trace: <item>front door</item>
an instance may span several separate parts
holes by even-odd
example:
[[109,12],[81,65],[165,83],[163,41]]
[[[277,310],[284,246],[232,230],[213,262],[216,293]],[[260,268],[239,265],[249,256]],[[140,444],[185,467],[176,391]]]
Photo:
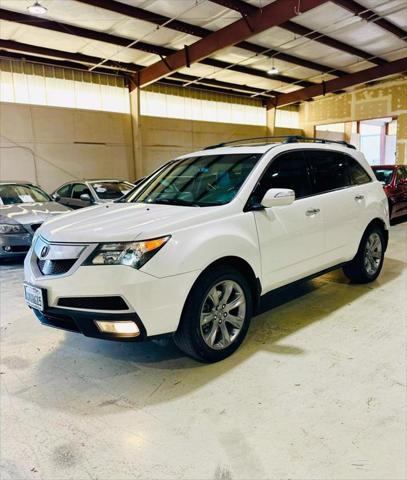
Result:
[[90,206],[93,203],[90,201],[84,201],[79,197],[83,194],[88,194],[91,199],[92,195],[86,184],[81,183],[77,183],[73,185],[71,197],[69,204],[70,208],[77,209]]
[[302,150],[295,149],[277,156],[267,169],[252,195],[251,201],[259,202],[269,188],[288,188],[294,190],[297,199],[290,206],[273,207],[253,212],[257,228],[261,254],[263,293],[311,274],[319,271],[320,257],[323,252],[324,240],[323,225],[320,200],[318,196],[313,197],[308,167]]

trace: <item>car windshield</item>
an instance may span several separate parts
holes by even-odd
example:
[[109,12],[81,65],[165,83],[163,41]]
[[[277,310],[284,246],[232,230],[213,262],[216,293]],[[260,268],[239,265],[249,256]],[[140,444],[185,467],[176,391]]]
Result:
[[0,205],[6,205],[41,202],[40,203],[51,201],[50,196],[40,189],[40,188],[28,185],[2,184],[4,185],[0,185]]
[[126,197],[125,202],[149,203],[189,206],[214,206],[229,203],[235,196],[243,183],[259,159],[259,154],[226,154],[221,155],[208,155],[196,157],[191,157],[168,164],[161,172],[145,182],[131,194]]
[[117,199],[130,192],[133,188],[135,186],[128,182],[110,182],[95,182],[91,184],[95,191],[98,197],[102,200],[113,200]]
[[390,184],[390,183],[392,179],[394,170],[389,168],[382,168],[380,169],[374,169],[375,177],[376,175],[377,180],[386,185]]

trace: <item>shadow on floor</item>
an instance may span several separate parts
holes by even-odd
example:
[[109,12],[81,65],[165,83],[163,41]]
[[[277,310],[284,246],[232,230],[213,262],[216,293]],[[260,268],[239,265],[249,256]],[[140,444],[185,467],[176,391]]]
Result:
[[351,285],[341,271],[336,271],[314,280],[271,292],[262,299],[261,313],[253,318],[247,339],[236,353],[222,362],[210,365],[201,364],[183,355],[175,346],[170,338],[166,338],[133,344],[112,342],[90,339],[77,334],[66,333],[62,341],[38,362],[33,373],[36,383],[35,388],[27,386],[14,393],[28,401],[39,403],[45,407],[88,415],[103,415],[120,412],[124,409],[141,409],[147,406],[166,402],[185,396],[229,372],[260,351],[275,355],[270,359],[276,361],[279,355],[305,355],[312,345],[293,346],[286,342],[292,334],[312,324],[326,320],[334,312],[359,299],[367,293],[390,281],[401,274],[406,263],[393,259],[386,259],[384,272],[379,281],[368,285]]
[[407,221],[407,215],[403,215],[405,216],[397,217],[396,218],[391,220],[391,226],[395,226],[405,222]]

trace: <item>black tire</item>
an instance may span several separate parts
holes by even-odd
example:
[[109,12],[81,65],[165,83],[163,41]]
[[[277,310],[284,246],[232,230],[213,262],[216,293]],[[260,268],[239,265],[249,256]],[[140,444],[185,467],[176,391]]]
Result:
[[[360,243],[358,251],[353,260],[343,267],[343,270],[346,276],[354,283],[368,283],[373,281],[377,278],[381,271],[383,264],[385,248],[385,238],[383,230],[380,226],[375,225],[368,228],[365,232]],[[380,242],[380,250],[381,248],[380,256],[375,263],[375,268],[372,267],[373,263],[369,260],[368,245],[372,238],[377,238]]]
[[[179,328],[174,335],[174,340],[179,349],[196,360],[206,363],[214,363],[222,360],[234,353],[243,341],[247,333],[253,311],[253,301],[251,289],[246,278],[237,270],[232,267],[224,265],[203,273],[198,279],[194,285],[187,299],[182,315]],[[210,291],[219,284],[226,281],[231,281],[236,283],[241,289],[245,297],[246,307],[242,327],[230,345],[221,349],[215,349],[210,347],[204,340],[200,321],[201,317],[201,313]]]

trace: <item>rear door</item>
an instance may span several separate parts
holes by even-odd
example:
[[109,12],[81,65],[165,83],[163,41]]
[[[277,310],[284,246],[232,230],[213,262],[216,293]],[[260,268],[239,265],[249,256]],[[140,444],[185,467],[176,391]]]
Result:
[[268,189],[273,188],[287,188],[295,191],[296,199],[290,206],[275,207],[254,211],[261,254],[263,291],[265,292],[304,277],[320,270],[320,257],[323,253],[324,239],[320,199],[316,196],[312,196],[312,192],[308,167],[302,150],[294,149],[279,155],[274,159],[261,178],[249,201],[258,204]]
[[[365,195],[358,186],[353,187],[352,183],[349,156],[339,151],[315,148],[306,150],[306,154],[311,170],[314,193],[319,195],[322,207],[325,236],[325,253],[324,264],[328,267],[349,259],[354,253],[355,242],[360,241],[360,233],[363,213],[365,209]],[[357,176],[357,171],[353,168],[352,175]],[[370,182],[370,177],[366,174]]]

